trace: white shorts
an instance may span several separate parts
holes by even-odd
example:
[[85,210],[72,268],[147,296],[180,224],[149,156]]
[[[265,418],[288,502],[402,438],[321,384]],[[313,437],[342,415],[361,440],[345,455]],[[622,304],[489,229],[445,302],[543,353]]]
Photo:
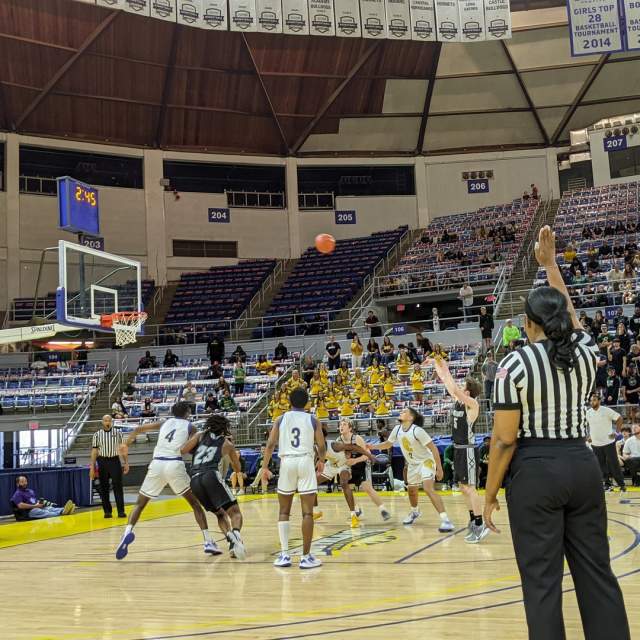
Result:
[[147,473],[139,492],[143,495],[149,498],[156,498],[168,483],[176,495],[181,495],[187,492],[190,488],[190,478],[187,473],[183,460],[161,460],[153,459],[149,465]]
[[350,473],[350,469],[347,465],[338,467],[334,465],[330,462],[325,462],[324,468],[321,474],[325,479],[331,480],[337,476],[343,471],[349,471]]
[[433,458],[429,457],[419,462],[409,462],[407,470],[407,483],[411,486],[421,486],[425,480],[434,480],[436,473],[436,465]]
[[313,456],[286,456],[281,459],[277,489],[278,493],[286,495],[291,495],[297,492],[301,495],[308,494],[317,493],[317,481],[314,460]]

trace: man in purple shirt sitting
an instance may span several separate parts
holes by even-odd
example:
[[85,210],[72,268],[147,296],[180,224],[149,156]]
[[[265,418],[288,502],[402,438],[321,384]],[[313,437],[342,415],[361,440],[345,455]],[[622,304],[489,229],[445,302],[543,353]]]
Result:
[[38,500],[34,491],[28,488],[28,479],[24,476],[17,477],[17,488],[11,499],[12,506],[15,514],[16,520],[39,519],[71,514],[75,511],[76,505],[69,499],[63,508],[55,507],[45,502]]

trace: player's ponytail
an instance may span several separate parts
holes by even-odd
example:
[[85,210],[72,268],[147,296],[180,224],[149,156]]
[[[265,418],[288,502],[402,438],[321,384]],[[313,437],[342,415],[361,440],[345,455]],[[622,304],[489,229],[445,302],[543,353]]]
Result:
[[527,318],[541,327],[547,339],[545,347],[552,365],[566,373],[570,372],[577,365],[577,345],[573,335],[573,325],[565,297],[559,290],[546,286],[537,288],[531,291],[525,303],[525,311]]

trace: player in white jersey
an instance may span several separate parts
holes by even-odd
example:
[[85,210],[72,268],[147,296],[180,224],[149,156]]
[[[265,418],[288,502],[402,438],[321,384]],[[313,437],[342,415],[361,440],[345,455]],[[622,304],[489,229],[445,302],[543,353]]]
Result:
[[151,423],[136,427],[122,446],[127,447],[134,442],[138,434],[160,428],[158,439],[146,476],[140,489],[136,505],[130,514],[124,534],[116,551],[116,558],[120,560],[127,556],[129,546],[135,539],[133,529],[150,499],[157,497],[168,484],[176,495],[184,497],[193,509],[195,518],[203,533],[205,553],[216,555],[220,553],[208,530],[207,520],[203,508],[191,492],[190,481],[182,458],[181,449],[195,431],[188,419],[190,415],[190,405],[185,402],[178,402],[172,408],[173,417],[162,423]]
[[411,510],[403,524],[410,525],[421,515],[418,506],[419,486],[423,486],[424,490],[440,517],[440,525],[438,530],[443,533],[452,531],[454,527],[445,510],[442,499],[435,491],[435,479],[441,480],[444,475],[438,450],[430,437],[423,428],[424,420],[422,415],[412,408],[404,408],[400,415],[401,424],[396,426],[392,431],[387,441],[381,444],[370,445],[371,450],[382,450],[392,448],[395,442],[399,442],[404,457],[407,463],[407,477],[408,491]]
[[[304,410],[308,400],[308,394],[304,388],[298,387],[290,393],[289,398],[292,409],[276,419],[270,433],[263,459],[261,473],[268,478],[273,477],[268,467],[277,442],[280,467],[278,482],[279,516],[278,526],[281,549],[279,556],[274,565],[280,567],[292,566],[289,551],[289,520],[294,495],[297,491],[300,496],[302,511],[303,554],[299,562],[300,569],[309,569],[321,566],[322,563],[311,554],[311,545],[313,533],[313,506],[317,491],[316,469],[320,474],[324,469],[325,442],[320,423],[317,419]],[[315,446],[319,457],[318,464],[314,466]]]
[[[338,476],[345,499],[349,507],[351,515],[351,528],[359,527],[359,518],[362,514],[362,510],[355,504],[355,499],[351,485],[356,484],[365,492],[379,509],[381,516],[385,521],[390,519],[391,515],[386,509],[382,500],[372,485],[369,462],[375,460],[366,447],[366,443],[362,437],[354,433],[351,421],[347,418],[341,418],[339,424],[340,437],[335,441],[327,441],[326,447],[324,471],[318,474],[318,483],[321,484],[329,481]],[[314,515],[315,520],[322,516],[322,512],[316,511]]]

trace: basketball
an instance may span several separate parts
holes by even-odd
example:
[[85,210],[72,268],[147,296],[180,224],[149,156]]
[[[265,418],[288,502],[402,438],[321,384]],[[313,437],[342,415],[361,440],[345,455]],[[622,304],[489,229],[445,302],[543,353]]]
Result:
[[328,254],[333,252],[335,248],[336,244],[335,238],[332,235],[324,233],[316,236],[315,241],[315,246],[317,250],[321,253]]

